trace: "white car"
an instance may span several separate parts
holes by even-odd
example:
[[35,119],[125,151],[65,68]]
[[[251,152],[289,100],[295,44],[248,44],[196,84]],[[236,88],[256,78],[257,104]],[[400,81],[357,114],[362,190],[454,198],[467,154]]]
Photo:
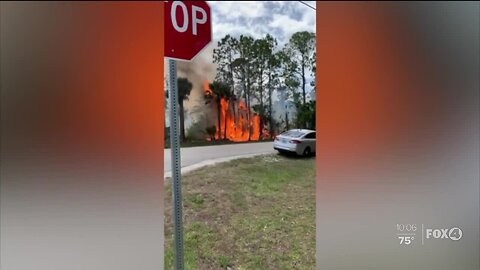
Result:
[[274,141],[274,149],[282,153],[287,152],[295,153],[298,155],[308,156],[316,152],[316,133],[314,130],[302,129],[293,129],[285,132],[277,136]]

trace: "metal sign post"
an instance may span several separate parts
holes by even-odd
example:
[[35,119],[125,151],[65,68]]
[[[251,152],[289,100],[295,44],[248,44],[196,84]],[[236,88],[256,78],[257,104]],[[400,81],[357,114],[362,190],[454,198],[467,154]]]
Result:
[[165,52],[164,56],[169,58],[169,78],[170,126],[170,135],[172,174],[173,211],[175,238],[175,270],[184,270],[182,208],[181,179],[181,167],[179,133],[178,90],[176,64],[175,59],[186,61],[190,61],[211,42],[212,38],[210,7],[206,1],[165,1]]
[[181,166],[179,129],[178,94],[177,73],[175,60],[169,58],[169,79],[170,89],[169,93],[170,111],[170,135],[172,183],[173,201],[173,212],[175,240],[175,270],[184,270],[183,239],[182,205],[181,182]]

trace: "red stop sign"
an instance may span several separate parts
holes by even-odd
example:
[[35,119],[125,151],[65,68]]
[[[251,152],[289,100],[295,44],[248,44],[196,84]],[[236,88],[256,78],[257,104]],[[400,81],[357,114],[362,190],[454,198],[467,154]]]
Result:
[[203,49],[210,43],[212,38],[210,8],[206,1],[166,1],[165,6],[165,57],[181,60],[190,61]]

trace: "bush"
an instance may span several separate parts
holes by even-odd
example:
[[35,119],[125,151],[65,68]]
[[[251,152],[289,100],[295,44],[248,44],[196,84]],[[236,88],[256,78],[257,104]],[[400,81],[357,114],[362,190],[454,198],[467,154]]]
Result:
[[304,128],[311,129],[315,130],[315,120],[316,102],[314,101],[310,101],[305,104],[300,105],[298,109],[296,121],[297,121],[297,126],[301,128]]
[[216,126],[210,126],[205,129],[206,132],[209,136],[212,141],[215,140],[215,136],[216,132],[217,131]]

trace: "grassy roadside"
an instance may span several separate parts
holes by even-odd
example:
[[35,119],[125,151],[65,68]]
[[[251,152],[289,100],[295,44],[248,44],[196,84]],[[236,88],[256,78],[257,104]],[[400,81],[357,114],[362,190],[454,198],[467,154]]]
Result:
[[[184,200],[185,269],[193,269],[274,269],[315,269],[315,159],[285,157],[278,155],[271,155],[237,160],[203,168],[182,177],[182,189]],[[165,207],[165,232],[166,242],[165,269],[173,269],[173,237],[171,185],[167,179]]]

